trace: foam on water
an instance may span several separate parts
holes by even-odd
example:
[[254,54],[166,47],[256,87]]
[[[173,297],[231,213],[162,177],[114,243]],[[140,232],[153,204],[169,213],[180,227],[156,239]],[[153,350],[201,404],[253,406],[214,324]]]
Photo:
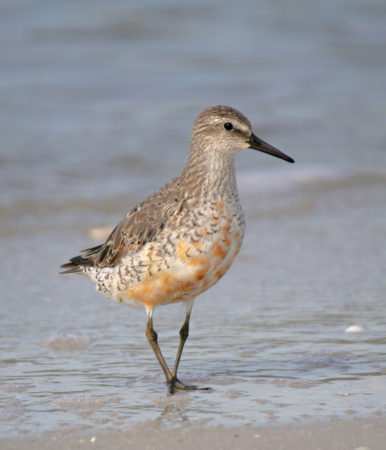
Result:
[[73,351],[84,350],[88,344],[88,340],[86,336],[78,329],[74,327],[67,327],[63,329],[58,330],[47,339],[42,341],[41,343],[51,349],[55,351]]
[[307,166],[301,163],[290,170],[285,167],[280,169],[276,168],[263,172],[259,172],[241,173],[238,177],[238,185],[241,193],[251,193],[255,192],[266,193],[272,193],[286,191],[292,189],[313,187],[334,189],[340,187],[358,186],[360,184],[379,184],[384,185],[386,182],[386,170],[382,169],[360,170],[356,169],[340,168],[329,166],[311,165]]

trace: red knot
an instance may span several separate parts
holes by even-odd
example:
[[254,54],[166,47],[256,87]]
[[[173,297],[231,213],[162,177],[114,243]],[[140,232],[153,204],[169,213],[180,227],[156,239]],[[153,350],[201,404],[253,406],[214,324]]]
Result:
[[[225,106],[214,106],[204,110],[196,120],[192,131],[190,153],[186,164],[181,173],[130,211],[111,233],[104,244],[84,250],[61,267],[68,269],[62,273],[78,272],[89,276],[96,284],[96,288],[115,301],[134,307],[144,307],[147,315],[146,336],[164,372],[170,393],[177,389],[198,389],[198,387],[185,385],[177,377],[178,366],[189,331],[189,323],[194,298],[215,284],[227,271],[240,249],[245,229],[244,217],[239,199],[235,177],[235,155],[238,150],[250,148],[272,155],[292,163],[294,160],[254,135],[249,120],[235,109]],[[166,363],[157,342],[157,334],[153,328],[153,312],[156,306],[169,304],[184,301],[186,308],[186,318],[180,330],[180,342],[175,362],[171,371]]]

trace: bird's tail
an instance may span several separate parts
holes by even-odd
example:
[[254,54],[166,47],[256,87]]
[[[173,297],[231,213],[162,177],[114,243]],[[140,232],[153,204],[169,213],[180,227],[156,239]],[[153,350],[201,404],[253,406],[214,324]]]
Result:
[[98,246],[81,250],[82,255],[78,255],[70,259],[68,263],[61,265],[61,268],[68,269],[59,273],[61,274],[76,273],[82,273],[85,266],[93,266],[96,264],[95,257],[99,252],[103,245],[98,245]]
[[72,258],[71,258],[69,262],[60,266],[63,269],[67,269],[58,273],[62,274],[77,273],[82,273],[83,271],[83,267],[87,265],[90,265],[90,260],[81,256],[82,255],[79,255]]

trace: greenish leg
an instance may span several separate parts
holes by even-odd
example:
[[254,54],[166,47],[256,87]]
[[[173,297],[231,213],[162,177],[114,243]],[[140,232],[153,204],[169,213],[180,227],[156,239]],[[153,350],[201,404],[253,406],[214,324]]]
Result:
[[172,377],[169,369],[164,359],[158,344],[158,337],[157,333],[153,330],[153,318],[152,320],[153,309],[146,309],[147,316],[146,337],[153,350],[155,355],[161,366],[168,382],[169,383]]
[[189,334],[189,324],[193,301],[186,302],[187,313],[183,324],[180,331],[180,342],[174,366],[172,374],[170,371],[165,361],[158,344],[158,338],[157,334],[153,328],[153,321],[152,317],[153,313],[153,309],[146,309],[147,317],[146,336],[163,370],[167,381],[169,393],[174,393],[175,389],[188,390],[196,390],[198,389],[207,390],[211,388],[203,388],[183,384],[177,377],[177,372],[183,349]]
[[180,341],[178,350],[170,382],[168,382],[169,388],[169,392],[173,394],[175,389],[190,390],[207,390],[211,388],[201,388],[197,386],[193,385],[186,385],[181,382],[177,377],[177,372],[183,350],[186,341],[189,335],[189,325],[191,312],[193,304],[193,300],[185,301],[186,309],[186,315],[185,320],[179,332],[180,336]]

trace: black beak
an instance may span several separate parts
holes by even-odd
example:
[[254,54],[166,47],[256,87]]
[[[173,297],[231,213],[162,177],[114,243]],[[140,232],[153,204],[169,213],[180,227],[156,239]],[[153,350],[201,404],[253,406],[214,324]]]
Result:
[[277,149],[259,138],[253,134],[252,134],[248,142],[249,148],[251,148],[268,154],[282,159],[291,163],[295,163],[294,159],[293,159]]

